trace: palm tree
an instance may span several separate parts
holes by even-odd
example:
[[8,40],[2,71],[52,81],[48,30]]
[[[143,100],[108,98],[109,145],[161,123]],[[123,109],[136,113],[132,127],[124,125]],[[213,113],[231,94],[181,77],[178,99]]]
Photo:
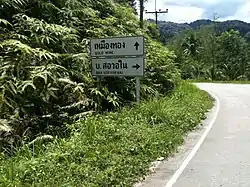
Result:
[[199,41],[196,37],[194,33],[192,33],[188,36],[186,36],[182,44],[181,45],[183,49],[184,54],[190,56],[194,58],[197,58],[199,54],[199,48],[200,50]]

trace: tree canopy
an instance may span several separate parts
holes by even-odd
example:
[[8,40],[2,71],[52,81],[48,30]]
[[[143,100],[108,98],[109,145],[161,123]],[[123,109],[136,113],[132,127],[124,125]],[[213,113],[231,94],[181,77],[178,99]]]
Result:
[[215,32],[216,28],[212,25],[208,25],[210,26],[205,26],[196,31],[192,30],[186,31],[179,35],[175,37],[169,45],[169,47],[175,50],[178,57],[176,62],[182,71],[182,77],[185,79],[194,79],[217,80],[249,80],[249,69],[250,61],[249,44],[246,38],[242,36],[239,31],[233,30],[226,31],[219,34]]

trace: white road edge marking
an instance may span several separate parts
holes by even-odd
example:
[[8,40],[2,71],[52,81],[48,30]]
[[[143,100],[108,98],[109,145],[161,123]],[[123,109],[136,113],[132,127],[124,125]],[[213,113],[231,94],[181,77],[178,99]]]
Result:
[[175,184],[177,180],[183,172],[186,167],[187,167],[189,163],[195,155],[199,149],[210,131],[211,130],[214,123],[218,115],[220,107],[220,102],[218,97],[212,93],[208,92],[216,101],[216,110],[215,114],[213,118],[209,124],[208,127],[198,142],[187,157],[183,162],[178,169],[167,183],[165,187],[171,187]]

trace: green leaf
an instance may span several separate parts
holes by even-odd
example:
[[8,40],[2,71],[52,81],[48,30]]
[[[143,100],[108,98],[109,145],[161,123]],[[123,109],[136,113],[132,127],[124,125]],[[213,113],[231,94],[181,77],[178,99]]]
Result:
[[13,130],[9,124],[9,121],[5,119],[0,119],[0,133],[3,132],[11,132]]
[[8,20],[2,19],[0,17],[0,24],[4,24],[5,26],[9,26],[7,25],[12,26],[12,24],[7,21]]
[[69,79],[65,78],[59,78],[58,81],[61,82],[66,83],[71,85],[75,85],[77,84]]
[[33,81],[29,80],[27,81],[25,81],[21,84],[23,84],[22,87],[22,92],[25,92],[26,88],[29,86],[33,88],[35,91],[36,89],[36,88],[34,84],[33,85]]

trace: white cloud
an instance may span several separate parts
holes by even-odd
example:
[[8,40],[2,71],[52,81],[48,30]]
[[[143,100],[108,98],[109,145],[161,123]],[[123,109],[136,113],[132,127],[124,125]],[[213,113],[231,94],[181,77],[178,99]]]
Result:
[[[229,20],[236,19],[244,21],[250,22],[250,0],[177,0],[157,0],[157,5],[156,10],[161,9],[163,10],[168,9],[170,13],[164,14],[160,14],[158,18],[160,20],[176,22],[181,23],[186,22],[190,22],[194,21],[198,19],[212,19],[214,13],[217,13],[220,18],[219,20]],[[149,11],[155,11],[155,0],[149,0],[145,5],[145,9]],[[155,19],[155,16],[152,14],[145,14],[145,18],[150,18]]]
[[[158,20],[162,20],[175,22],[182,23],[187,22],[191,22],[202,18],[203,12],[204,10],[201,8],[193,6],[185,5],[187,6],[173,5],[168,5],[163,2],[165,1],[159,1],[157,5],[157,10],[159,10],[159,8],[162,10],[168,9],[168,13],[166,14],[159,14]],[[154,11],[155,9],[155,7],[154,2],[150,1],[150,2],[146,4],[145,9],[149,11]],[[150,18],[155,19],[155,15],[153,14],[145,14],[145,18]]]
[[[159,20],[162,20],[176,22],[178,23],[191,22],[202,18],[203,10],[203,9],[195,7],[187,6],[168,6],[169,10],[167,14],[163,14],[159,15]],[[154,15],[146,15],[146,18],[154,18]]]

